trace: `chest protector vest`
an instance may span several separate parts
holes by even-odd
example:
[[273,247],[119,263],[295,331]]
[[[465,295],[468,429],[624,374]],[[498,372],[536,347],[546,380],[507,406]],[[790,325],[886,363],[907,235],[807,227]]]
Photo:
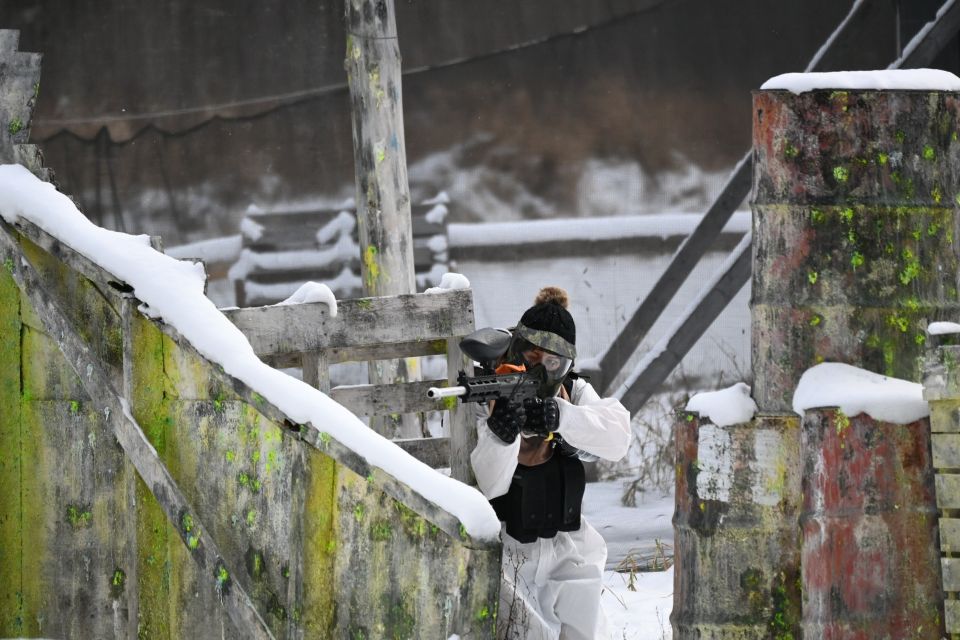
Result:
[[521,543],[533,542],[538,538],[553,538],[558,531],[574,531],[580,528],[581,506],[585,488],[585,474],[582,462],[574,456],[564,454],[562,445],[554,448],[552,457],[548,461],[533,467],[518,464],[508,492],[490,501],[500,520],[505,523],[506,532]]

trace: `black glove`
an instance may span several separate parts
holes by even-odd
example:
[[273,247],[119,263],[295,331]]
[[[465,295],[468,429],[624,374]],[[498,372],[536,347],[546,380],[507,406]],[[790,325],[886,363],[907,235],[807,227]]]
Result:
[[507,399],[500,399],[495,402],[494,410],[487,420],[487,425],[494,434],[504,442],[508,444],[513,443],[526,421],[524,406],[520,402]]
[[524,408],[526,417],[525,426],[526,431],[545,436],[552,432],[556,431],[559,426],[560,416],[559,406],[554,397],[544,399],[536,398],[529,398],[524,401]]

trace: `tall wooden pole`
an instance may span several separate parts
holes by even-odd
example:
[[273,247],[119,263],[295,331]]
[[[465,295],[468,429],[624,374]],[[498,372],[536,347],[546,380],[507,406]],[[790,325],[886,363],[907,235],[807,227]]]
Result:
[[[402,112],[401,65],[393,0],[345,0],[346,48],[345,68],[347,72],[351,97],[358,223],[364,294],[370,296],[409,294],[415,292],[415,283],[410,200],[406,162]],[[385,384],[406,381],[409,377],[405,361],[378,361],[369,363],[371,384]],[[421,435],[417,420],[396,418],[371,421],[371,426],[387,437],[417,437]]]

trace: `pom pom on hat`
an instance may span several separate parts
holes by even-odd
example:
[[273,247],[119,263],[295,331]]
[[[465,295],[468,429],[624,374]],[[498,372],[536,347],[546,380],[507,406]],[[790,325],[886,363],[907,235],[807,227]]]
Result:
[[534,306],[545,303],[550,302],[561,305],[564,309],[569,309],[569,297],[566,291],[560,287],[550,286],[542,288],[538,293],[534,301]]

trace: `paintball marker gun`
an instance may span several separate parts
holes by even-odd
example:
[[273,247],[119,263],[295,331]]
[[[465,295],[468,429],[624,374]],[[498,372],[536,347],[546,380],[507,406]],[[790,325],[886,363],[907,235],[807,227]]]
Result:
[[523,403],[526,398],[536,398],[540,383],[537,378],[520,370],[499,375],[493,374],[497,362],[509,347],[512,336],[508,330],[490,328],[482,328],[462,339],[459,344],[462,351],[469,357],[479,363],[481,368],[486,374],[468,378],[463,371],[458,375],[458,386],[444,387],[431,387],[427,393],[428,397],[434,399],[457,397],[463,402],[474,402],[478,403],[507,398]]
[[474,377],[467,377],[464,372],[460,372],[458,379],[459,386],[445,387],[432,387],[428,389],[427,394],[429,398],[438,399],[449,397],[457,397],[463,402],[473,402],[480,403],[493,400],[510,399],[522,404],[529,398],[536,398],[541,383],[538,378],[524,372],[515,372],[504,374],[483,375]]

